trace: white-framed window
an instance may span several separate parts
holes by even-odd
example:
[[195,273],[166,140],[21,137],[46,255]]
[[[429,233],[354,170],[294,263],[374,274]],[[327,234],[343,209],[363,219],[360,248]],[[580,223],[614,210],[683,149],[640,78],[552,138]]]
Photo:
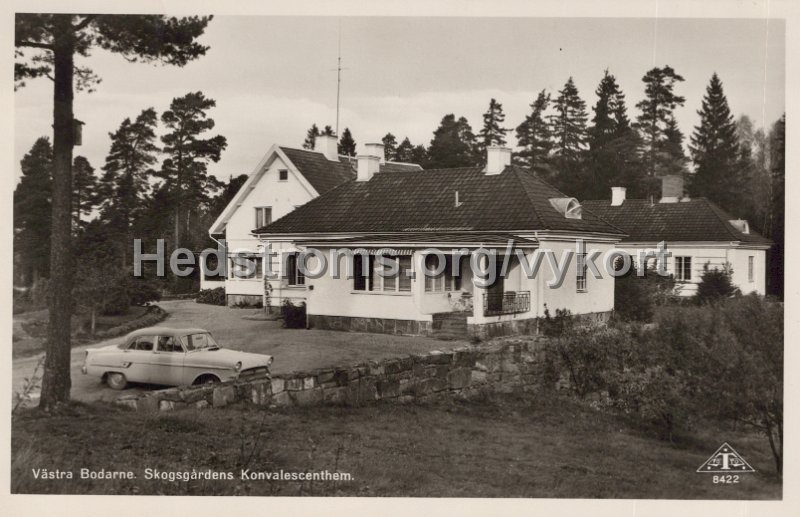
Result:
[[263,257],[254,255],[242,255],[230,257],[229,279],[259,279],[263,278]]
[[305,286],[305,276],[300,268],[299,253],[293,253],[287,256],[286,267],[287,267],[286,274],[288,285],[293,286]]
[[[461,289],[461,277],[454,275],[453,260],[453,255],[444,255],[445,261],[445,266],[443,270],[440,274],[433,276],[425,274],[425,292],[447,292]],[[425,268],[430,271],[437,270],[439,265],[436,255],[425,255]]]
[[279,181],[287,181],[288,179],[288,170],[286,169],[280,169],[279,172]]
[[[379,263],[373,254],[367,257],[358,254],[353,256],[354,262],[354,280],[353,288],[357,291],[367,291],[393,293],[411,292],[412,257],[408,255],[396,256],[383,256],[384,266]],[[394,269],[396,273],[389,275],[379,274],[383,267],[388,271]],[[368,260],[367,274],[365,275],[363,270],[364,260]],[[395,267],[391,268],[389,264],[390,260],[395,262]]]
[[255,228],[260,228],[264,226],[269,225],[272,221],[272,214],[271,207],[255,207]]
[[587,274],[586,257],[586,253],[577,253],[576,286],[577,292],[587,292]]
[[748,256],[748,282],[754,282],[754,256]]
[[691,281],[692,277],[692,257],[686,256],[675,256],[675,279],[678,281],[687,282]]

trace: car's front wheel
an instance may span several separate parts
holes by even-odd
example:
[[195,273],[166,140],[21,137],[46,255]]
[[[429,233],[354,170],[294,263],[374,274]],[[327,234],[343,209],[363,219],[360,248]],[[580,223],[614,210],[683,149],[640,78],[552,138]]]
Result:
[[202,375],[195,380],[193,384],[196,385],[208,384],[212,384],[219,383],[220,379],[214,375],[207,374],[209,375]]
[[109,372],[106,379],[107,385],[111,388],[115,390],[120,390],[124,389],[127,385],[127,380],[124,374],[117,372]]

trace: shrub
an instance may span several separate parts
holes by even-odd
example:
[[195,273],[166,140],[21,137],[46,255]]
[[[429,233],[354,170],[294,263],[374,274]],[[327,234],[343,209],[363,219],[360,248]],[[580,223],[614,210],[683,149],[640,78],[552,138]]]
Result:
[[284,320],[283,325],[286,328],[306,328],[306,306],[305,302],[301,302],[299,305],[295,305],[288,299],[283,302],[281,307],[283,319]]
[[200,303],[223,306],[226,305],[226,295],[224,287],[219,287],[212,289],[206,289],[200,290],[196,298],[196,302]]
[[739,289],[733,285],[732,280],[733,270],[727,262],[722,269],[714,268],[709,268],[709,263],[704,264],[704,271],[698,286],[695,296],[695,301],[702,304],[725,298],[729,298],[740,294]]
[[615,278],[615,300],[614,313],[616,317],[625,321],[651,321],[653,317],[656,306],[664,305],[675,299],[676,295],[674,278],[670,275],[666,276],[659,275],[654,269],[647,270],[644,275],[640,276],[634,267],[625,275]]

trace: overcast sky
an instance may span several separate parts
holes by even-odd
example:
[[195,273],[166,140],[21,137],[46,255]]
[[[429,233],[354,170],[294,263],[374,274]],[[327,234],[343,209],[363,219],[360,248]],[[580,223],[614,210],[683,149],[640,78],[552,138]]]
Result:
[[[163,112],[174,97],[200,89],[218,105],[210,114],[217,124],[215,131],[227,137],[228,147],[219,163],[210,165],[210,172],[221,178],[251,172],[271,144],[300,147],[309,125],[335,125],[337,39],[341,24],[342,83],[340,128],[349,127],[359,145],[380,139],[387,132],[427,145],[443,114],[465,115],[477,133],[491,96],[503,104],[508,128],[520,124],[537,92],[544,88],[554,93],[572,76],[590,112],[596,98],[594,91],[606,67],[616,76],[628,100],[629,115],[635,119],[635,105],[643,96],[642,76],[651,67],[669,65],[685,78],[676,91],[686,97],[686,105],[677,111],[678,121],[687,138],[699,119],[696,113],[712,72],[718,72],[734,115],[748,114],[758,128],[772,123],[784,112],[784,21],[774,20],[510,18],[386,18],[234,17],[217,16],[200,41],[211,47],[206,56],[182,68],[127,63],[122,57],[97,51],[85,61],[103,80],[94,93],[77,93],[74,115],[85,122],[83,143],[74,153],[87,156],[98,171],[102,165],[110,143],[108,133],[115,130],[125,117],[134,117],[147,106]],[[51,135],[52,82],[39,78],[15,93],[15,175],[19,175],[19,161],[39,135]]]

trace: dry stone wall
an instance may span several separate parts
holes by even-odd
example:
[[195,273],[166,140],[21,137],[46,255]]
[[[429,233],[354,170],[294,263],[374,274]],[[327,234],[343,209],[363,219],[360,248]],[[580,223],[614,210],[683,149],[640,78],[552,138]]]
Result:
[[226,382],[222,384],[180,387],[151,392],[145,395],[119,397],[115,403],[143,411],[173,410],[188,407],[222,407],[237,402],[246,401],[259,406],[304,406],[324,404],[357,406],[382,401],[408,402],[448,397],[469,397],[484,391],[505,392],[537,390],[542,384],[544,360],[543,338],[519,337],[502,339],[485,344],[461,347],[448,352],[436,352],[361,364],[351,367],[325,369]]

